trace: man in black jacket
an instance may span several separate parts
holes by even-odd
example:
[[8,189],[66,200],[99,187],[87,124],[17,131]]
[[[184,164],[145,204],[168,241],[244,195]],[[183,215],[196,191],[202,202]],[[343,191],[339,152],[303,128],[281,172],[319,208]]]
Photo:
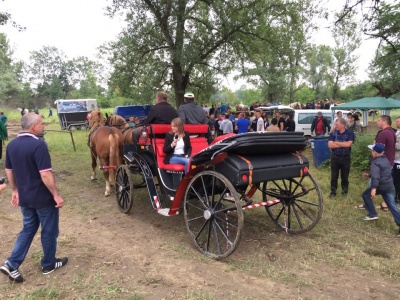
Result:
[[206,124],[210,123],[204,111],[195,101],[194,94],[189,92],[188,92],[184,94],[184,101],[185,103],[181,105],[178,109],[178,116],[184,123],[189,124]]
[[[168,103],[167,93],[160,91],[156,95],[156,105],[153,105],[150,109],[147,117],[143,123],[144,125],[153,124],[170,124],[174,118],[178,117],[176,109]],[[132,135],[133,141],[136,142],[138,141],[140,134],[144,127],[140,126],[133,130]]]
[[314,119],[312,123],[311,130],[311,134],[315,133],[316,136],[320,135],[324,135],[327,133],[329,133],[331,128],[330,127],[328,120],[325,118],[323,116],[321,111],[319,111]]

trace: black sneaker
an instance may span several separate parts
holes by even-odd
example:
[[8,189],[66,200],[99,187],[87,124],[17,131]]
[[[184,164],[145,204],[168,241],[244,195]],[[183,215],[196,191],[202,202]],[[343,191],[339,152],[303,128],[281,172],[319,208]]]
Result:
[[397,237],[400,237],[400,227],[397,234]]
[[42,268],[42,273],[45,275],[49,274],[56,270],[56,269],[60,268],[64,266],[68,263],[68,258],[66,257],[60,259],[56,259],[56,263],[55,263],[54,267],[46,268]]
[[12,280],[19,283],[22,283],[24,280],[18,269],[13,269],[9,266],[7,261],[0,267],[0,271],[4,274],[9,276],[10,280]]
[[337,195],[333,193],[332,192],[329,196],[330,199],[334,199],[336,196]]

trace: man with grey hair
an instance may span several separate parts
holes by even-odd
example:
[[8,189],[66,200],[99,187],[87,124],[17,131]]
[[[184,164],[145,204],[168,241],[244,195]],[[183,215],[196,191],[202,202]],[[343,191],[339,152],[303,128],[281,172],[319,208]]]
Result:
[[351,147],[355,140],[354,132],[350,130],[346,129],[346,121],[342,118],[338,118],[335,123],[335,130],[331,132],[328,138],[328,147],[332,150],[331,155],[331,188],[330,197],[331,199],[335,198],[336,194],[339,173],[340,171],[341,177],[341,181],[342,195],[347,195],[348,191],[349,182],[348,180],[351,162],[350,157],[351,151]]
[[46,144],[37,137],[44,132],[44,126],[40,115],[33,113],[26,113],[21,120],[22,132],[7,145],[5,171],[12,191],[11,206],[20,207],[23,218],[23,228],[17,238],[11,255],[1,267],[0,271],[6,275],[14,282],[24,282],[23,278],[19,271],[19,267],[23,262],[27,254],[33,239],[41,224],[41,240],[43,252],[43,257],[41,261],[42,273],[46,275],[67,264],[69,258],[65,257],[59,259],[55,258],[59,231],[59,209],[63,207],[64,201],[58,192],[52,172],[51,160]]

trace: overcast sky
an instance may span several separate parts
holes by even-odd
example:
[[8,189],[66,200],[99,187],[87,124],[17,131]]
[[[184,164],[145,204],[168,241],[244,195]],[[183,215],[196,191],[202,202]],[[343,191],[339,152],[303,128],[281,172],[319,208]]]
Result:
[[[94,59],[97,52],[96,48],[105,42],[113,40],[124,25],[121,19],[111,19],[104,15],[104,9],[111,0],[69,0],[65,1],[55,0],[6,0],[0,2],[0,11],[10,12],[14,21],[28,29],[22,33],[9,25],[0,27],[0,31],[6,33],[11,45],[15,49],[14,58],[28,61],[30,51],[38,51],[44,46],[54,46],[65,53],[70,58],[84,56]],[[378,41],[363,41],[362,46],[358,53],[360,57],[357,78],[361,80],[367,79],[366,69],[373,56]],[[325,30],[315,37],[315,42],[333,45],[329,32]],[[240,87],[243,82],[236,82],[229,80],[229,87],[234,90]],[[337,8],[339,6],[337,0],[328,1]]]

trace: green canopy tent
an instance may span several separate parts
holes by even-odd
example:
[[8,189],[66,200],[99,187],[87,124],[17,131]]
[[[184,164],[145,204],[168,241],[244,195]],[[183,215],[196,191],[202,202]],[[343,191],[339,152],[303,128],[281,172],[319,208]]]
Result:
[[382,114],[389,114],[390,109],[400,109],[400,101],[392,98],[376,97],[367,97],[361,99],[349,102],[336,106],[331,107],[331,110],[335,111],[336,110],[345,110],[358,109],[362,111],[363,119],[363,124],[365,127],[368,123],[368,109],[377,109],[382,110]]

